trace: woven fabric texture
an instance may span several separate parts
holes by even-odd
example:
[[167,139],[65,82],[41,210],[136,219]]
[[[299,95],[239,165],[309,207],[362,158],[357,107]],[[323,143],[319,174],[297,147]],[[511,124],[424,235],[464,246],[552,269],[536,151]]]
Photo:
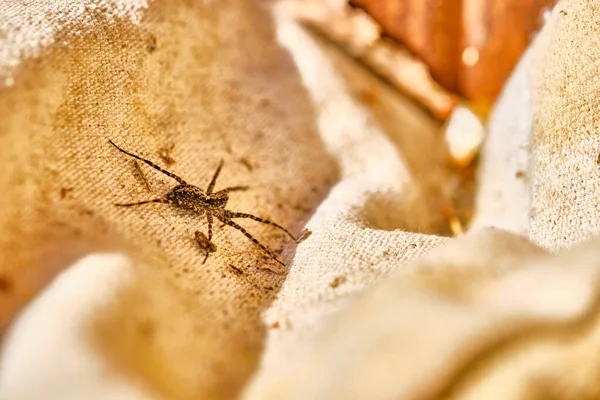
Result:
[[[260,354],[263,331],[259,313],[272,301],[286,275],[238,231],[214,224],[216,250],[202,266],[203,254],[193,239],[196,230],[206,233],[206,218],[159,204],[120,209],[113,204],[162,197],[176,182],[145,165],[140,166],[150,191],[130,158],[111,147],[107,140],[151,160],[205,189],[221,159],[225,163],[215,189],[238,185],[250,185],[249,191],[232,193],[228,208],[270,218],[297,234],[336,181],[339,169],[317,133],[312,108],[290,56],[277,45],[269,13],[246,1],[220,2],[83,2],[46,2],[23,4],[4,2],[1,7],[3,40],[3,61],[8,83],[1,90],[0,156],[7,162],[0,177],[0,262],[4,286],[1,303],[4,321],[38,291],[54,273],[89,251],[120,251],[131,259],[135,283],[117,293],[108,311],[99,309],[91,322],[92,338],[116,367],[133,371],[166,398],[231,397],[253,370]],[[252,221],[237,221],[288,262],[296,246],[276,229]]]

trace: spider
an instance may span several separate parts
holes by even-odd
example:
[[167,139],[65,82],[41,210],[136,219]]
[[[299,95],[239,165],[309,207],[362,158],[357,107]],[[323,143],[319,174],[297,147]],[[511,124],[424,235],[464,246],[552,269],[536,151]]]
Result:
[[285,264],[278,259],[275,254],[263,245],[241,226],[231,220],[238,218],[248,218],[266,224],[271,225],[283,231],[298,244],[307,237],[310,232],[305,230],[298,239],[284,228],[273,222],[250,214],[230,211],[225,208],[229,199],[229,192],[248,190],[249,186],[233,186],[213,193],[216,181],[224,164],[224,160],[221,160],[210,182],[206,191],[187,183],[185,180],[150,161],[127,151],[116,145],[113,141],[108,141],[121,152],[145,163],[180,183],[162,198],[154,199],[131,203],[119,203],[115,206],[128,207],[151,203],[158,203],[169,204],[179,208],[191,211],[199,215],[206,215],[208,226],[208,238],[196,231],[196,240],[199,235],[207,239],[204,246],[206,253],[203,263],[205,263],[210,252],[214,251],[214,246],[211,242],[212,236],[212,226],[214,218],[220,220],[223,224],[231,226],[241,232],[249,239],[278,263],[285,267]]

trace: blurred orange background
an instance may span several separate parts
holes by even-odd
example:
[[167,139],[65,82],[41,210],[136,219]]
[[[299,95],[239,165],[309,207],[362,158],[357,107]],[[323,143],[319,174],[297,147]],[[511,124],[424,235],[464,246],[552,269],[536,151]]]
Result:
[[543,22],[543,12],[555,4],[557,0],[350,0],[350,5],[364,9],[381,27],[383,34],[404,45],[427,65],[433,78],[447,90],[471,101],[488,103],[494,101],[520,57]]

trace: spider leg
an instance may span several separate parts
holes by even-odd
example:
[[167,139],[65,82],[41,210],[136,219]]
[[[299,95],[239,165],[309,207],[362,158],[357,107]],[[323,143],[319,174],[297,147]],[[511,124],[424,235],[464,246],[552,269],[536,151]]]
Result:
[[212,228],[213,218],[211,213],[207,211],[206,214],[208,225],[208,247],[206,251],[206,255],[204,259],[203,264],[205,263],[211,251],[212,243],[211,244],[212,236]]
[[124,207],[133,206],[151,203],[165,203],[165,204],[169,203],[167,200],[163,199],[155,199],[151,200],[148,200],[139,202],[131,203],[118,203],[113,205],[118,206],[122,206]]
[[164,169],[152,162],[137,155],[131,153],[119,147],[111,140],[108,142],[115,147],[120,151],[151,166],[151,167],[174,179],[181,184],[188,184],[185,180],[174,174]]
[[218,217],[221,221],[243,233],[246,237],[268,254],[278,263],[285,267],[285,264],[278,259],[273,252],[272,252],[263,245],[241,226],[230,220],[222,219]]
[[221,160],[216,170],[208,187],[206,192],[207,194],[211,194],[213,190],[216,183],[216,180],[224,164],[224,162],[225,161]]
[[212,231],[213,217],[211,213],[207,211],[206,214],[208,225],[208,241],[210,242],[212,239]]
[[287,230],[281,226],[269,220],[263,219],[259,217],[250,214],[244,213],[233,212],[229,212],[228,218],[246,218],[250,219],[269,225],[271,225],[283,231],[293,239],[296,243],[300,242],[302,238],[297,238],[294,236]]
[[251,187],[247,186],[233,186],[235,187],[230,187],[219,191],[219,192],[216,193],[220,194],[227,193],[235,191],[244,191],[249,189]]

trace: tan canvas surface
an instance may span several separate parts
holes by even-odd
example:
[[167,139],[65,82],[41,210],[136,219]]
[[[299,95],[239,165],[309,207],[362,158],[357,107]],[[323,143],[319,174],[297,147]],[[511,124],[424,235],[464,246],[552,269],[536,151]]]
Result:
[[[171,155],[175,161],[169,169],[205,189],[220,159],[226,162],[216,188],[249,184],[250,190],[233,194],[228,208],[271,218],[298,234],[310,214],[336,181],[337,165],[318,136],[310,103],[289,56],[275,43],[269,15],[254,4],[242,1],[197,3],[181,1],[155,2],[147,7],[135,2],[88,2],[81,13],[68,14],[79,2],[57,6],[51,1],[22,7],[12,2],[3,3],[3,46],[9,55],[33,41],[27,34],[40,28],[32,13],[47,21],[50,39],[41,42],[39,51],[12,68],[13,83],[2,88],[0,157],[7,162],[1,176],[0,263],[7,290],[1,296],[4,317],[14,305],[30,298],[40,287],[45,273],[69,266],[66,249],[116,250],[130,257],[135,279],[111,298],[110,310],[99,308],[87,325],[110,367],[132,372],[155,392],[170,398],[229,397],[238,391],[253,369],[260,355],[262,331],[259,313],[273,298],[286,275],[259,268],[264,264],[278,269],[239,232],[215,227],[215,242],[219,250],[202,266],[202,254],[193,240],[196,229],[206,232],[206,220],[159,204],[121,210],[112,204],[162,196],[175,182],[148,167],[141,167],[154,193],[148,191],[130,159],[108,144],[109,139],[164,166],[161,149],[174,146]],[[239,222],[288,261],[294,247],[281,234],[256,222]],[[137,17],[116,10],[135,8]]]
[[[0,399],[194,399],[201,398],[294,399],[496,399],[589,399],[598,397],[598,239],[589,239],[596,233],[599,183],[596,78],[600,1],[567,1],[558,5],[540,37],[521,62],[494,111],[480,171],[474,225],[466,236],[452,239],[441,211],[449,182],[456,178],[447,167],[440,124],[334,49],[276,12],[274,19],[261,4],[242,1],[119,1],[21,4],[0,2],[0,71],[5,85],[0,89],[0,155],[5,165],[0,179],[0,315],[2,324],[14,322],[5,336],[0,373]],[[249,191],[232,193],[228,208],[271,218],[298,235],[306,225],[313,234],[296,247],[284,234],[252,221],[239,222],[289,264],[285,269],[269,259],[238,231],[215,225],[216,250],[206,262],[193,238],[195,230],[206,232],[206,219],[159,204],[119,209],[113,204],[163,196],[175,182],[146,166],[140,167],[148,187],[130,159],[108,144],[109,139],[164,166],[204,189],[221,158],[226,162],[216,188],[249,184]],[[58,271],[64,271],[15,321],[14,316]]]
[[600,55],[597,50],[600,39],[597,33],[598,14],[596,2],[565,2],[561,7],[562,12],[554,23],[557,32],[545,46],[539,57],[545,67],[538,76],[539,88],[536,94],[537,113],[536,118],[537,126],[533,133],[532,164],[534,182],[532,186],[531,235],[535,241],[551,249],[561,249],[586,240],[590,236],[598,233],[600,221],[600,178],[598,180],[600,143],[597,133],[600,126],[596,116],[597,78],[597,66]]

